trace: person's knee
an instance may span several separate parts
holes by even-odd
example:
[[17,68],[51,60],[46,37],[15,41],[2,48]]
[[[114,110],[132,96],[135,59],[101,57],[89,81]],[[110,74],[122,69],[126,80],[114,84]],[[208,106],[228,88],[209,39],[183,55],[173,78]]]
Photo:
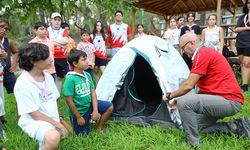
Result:
[[112,113],[114,108],[112,104],[107,110],[107,112]]
[[57,148],[60,142],[61,137],[61,133],[56,130],[52,130],[48,131],[45,135],[44,140],[45,144],[52,148]]
[[250,59],[248,60],[243,60],[242,62],[242,66],[246,68],[250,68]]
[[185,105],[185,100],[184,102],[183,98],[179,98],[177,101],[177,105],[176,105],[179,111],[183,110]]

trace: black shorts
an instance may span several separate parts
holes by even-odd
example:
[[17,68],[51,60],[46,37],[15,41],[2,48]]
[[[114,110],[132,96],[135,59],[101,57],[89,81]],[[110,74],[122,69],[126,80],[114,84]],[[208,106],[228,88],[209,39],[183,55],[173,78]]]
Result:
[[95,66],[106,66],[107,62],[107,59],[96,58],[95,61]]
[[67,72],[67,68],[68,66],[66,58],[55,58],[54,60],[56,72],[57,76],[61,78],[65,78],[63,77],[65,76]]
[[240,55],[249,56],[250,58],[250,47],[241,48],[237,47],[237,54]]

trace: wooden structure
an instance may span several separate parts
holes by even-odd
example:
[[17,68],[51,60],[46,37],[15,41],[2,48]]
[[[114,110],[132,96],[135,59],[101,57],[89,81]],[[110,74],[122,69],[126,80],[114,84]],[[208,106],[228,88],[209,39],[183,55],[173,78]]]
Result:
[[[168,18],[174,15],[183,14],[190,12],[196,12],[213,10],[217,10],[217,19],[218,17],[217,24],[221,26],[221,9],[226,9],[230,12],[235,16],[236,11],[236,7],[243,6],[243,1],[245,0],[137,0],[139,1],[135,3],[135,7],[144,9],[145,11],[164,16],[166,23],[168,20]],[[135,23],[135,16],[136,10],[137,9],[133,8],[132,15],[132,31],[135,31],[135,26],[133,26]],[[235,23],[236,19],[234,16],[233,23]]]

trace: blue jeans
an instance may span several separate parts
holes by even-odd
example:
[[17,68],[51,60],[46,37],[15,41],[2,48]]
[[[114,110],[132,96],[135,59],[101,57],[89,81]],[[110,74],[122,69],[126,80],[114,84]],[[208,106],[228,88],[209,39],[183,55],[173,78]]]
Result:
[[[79,126],[77,122],[77,119],[74,117],[70,117],[70,120],[73,127],[74,131],[76,134],[77,135],[81,134],[84,135],[88,134],[90,131],[90,127],[89,123],[90,125],[91,113],[93,112],[93,108],[92,104],[91,104],[87,112],[82,116],[85,120],[85,124],[83,126]],[[101,115],[105,113],[106,112],[108,108],[112,106],[112,103],[111,102],[98,100],[98,111]]]

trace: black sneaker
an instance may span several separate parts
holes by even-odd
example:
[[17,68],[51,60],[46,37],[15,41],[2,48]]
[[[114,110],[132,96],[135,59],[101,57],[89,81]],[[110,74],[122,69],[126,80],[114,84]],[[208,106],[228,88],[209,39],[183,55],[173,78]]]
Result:
[[245,117],[241,117],[241,118],[235,120],[235,124],[237,125],[236,135],[237,134],[241,136],[245,136],[244,137],[250,140],[250,124],[249,120]]
[[248,84],[245,84],[241,86],[241,88],[243,92],[243,93],[248,92]]

